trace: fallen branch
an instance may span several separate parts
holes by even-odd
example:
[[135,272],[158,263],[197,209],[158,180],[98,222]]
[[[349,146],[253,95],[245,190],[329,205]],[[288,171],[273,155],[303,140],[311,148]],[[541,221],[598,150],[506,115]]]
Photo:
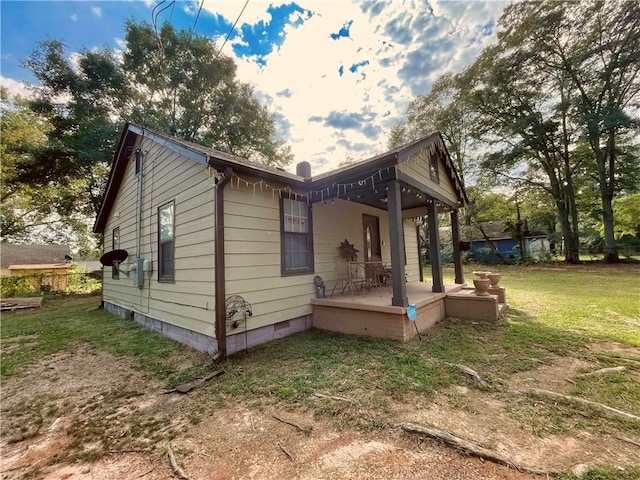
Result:
[[172,451],[171,447],[169,442],[167,445],[167,451],[170,463],[172,468],[174,472],[177,477],[183,480],[191,480],[188,476],[184,471],[177,463],[173,450]]
[[616,367],[604,368],[601,369],[576,375],[576,377],[582,378],[594,376],[604,375],[612,373],[621,373],[625,371],[627,367],[621,366]]
[[226,372],[223,370],[217,370],[215,371],[210,373],[201,378],[203,379],[202,380],[206,382],[214,378],[216,378],[224,374]]
[[313,396],[320,399],[327,399],[341,401],[353,403],[355,402],[354,400],[347,398],[335,396],[331,396],[320,393],[314,393]]
[[223,370],[217,370],[206,375],[202,377],[195,379],[192,383],[188,383],[176,386],[175,388],[163,391],[162,394],[167,394],[176,392],[185,394],[189,392],[198,386],[212,379],[220,376],[226,372]]
[[273,416],[276,420],[294,427],[300,431],[306,434],[310,433],[311,429],[312,428],[308,426],[304,427],[298,424],[288,420],[282,418],[277,415],[274,414]]
[[635,360],[623,357],[614,357],[618,360],[624,361],[628,363],[630,363],[637,366],[640,366],[640,361]]
[[459,364],[455,364],[447,363],[447,364],[456,368],[468,376],[479,386],[483,388],[489,388],[489,386],[486,382],[476,371],[465,365]]
[[464,439],[446,431],[437,428],[408,423],[403,423],[399,425],[404,431],[411,433],[416,433],[440,440],[471,455],[481,458],[525,472],[543,475],[558,473],[550,471],[541,470],[517,464],[498,453],[488,449],[472,441]]
[[278,445],[280,448],[286,455],[291,461],[295,463],[294,457],[292,455],[279,441],[278,444]]
[[598,358],[609,360],[614,360],[626,362],[631,364],[634,365],[640,366],[640,361],[617,355],[612,355],[600,354],[602,355],[598,355]]
[[622,435],[617,435],[616,438],[620,440],[635,446],[638,447],[640,447],[640,442],[635,441],[627,437],[621,436]]
[[636,422],[640,422],[640,417],[624,411],[599,403],[583,399],[578,397],[568,396],[558,393],[550,391],[533,388],[520,390],[520,393],[536,396],[551,398],[557,400],[562,400],[566,402],[574,402],[589,406],[601,411],[622,419]]
[[176,392],[185,394],[194,389],[195,385],[191,384],[187,383],[189,384],[185,384],[179,385],[172,389],[166,390],[161,393],[166,394],[167,394]]

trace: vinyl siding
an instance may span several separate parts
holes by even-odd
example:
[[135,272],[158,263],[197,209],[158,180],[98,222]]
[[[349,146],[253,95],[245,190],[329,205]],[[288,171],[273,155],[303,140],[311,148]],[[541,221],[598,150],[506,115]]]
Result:
[[[141,245],[140,257],[153,260],[153,274],[146,275],[143,289],[133,286],[132,276],[112,280],[109,267],[105,269],[103,296],[106,301],[180,327],[213,337],[215,333],[214,260],[214,182],[205,166],[166,149],[162,145],[146,140],[142,146],[144,152]],[[227,184],[224,192],[225,232],[226,296],[239,295],[251,304],[253,315],[247,319],[247,329],[253,329],[312,314],[310,300],[315,294],[314,275],[323,276],[329,292],[340,276],[338,245],[346,238],[360,250],[359,259],[364,259],[362,213],[379,217],[382,261],[390,264],[388,212],[339,199],[331,204],[318,203],[312,206],[315,273],[290,276],[281,276],[280,219],[279,194],[271,189],[254,187],[257,178],[247,178],[238,182],[236,178]],[[131,158],[105,228],[105,251],[112,250],[112,228],[120,228],[120,247],[129,251],[129,257],[120,268],[129,271],[136,256],[136,220],[137,180],[134,162]],[[175,225],[175,281],[171,283],[158,283],[158,262],[157,219],[158,207],[174,201]],[[408,280],[417,280],[419,270],[415,225],[407,218],[403,223],[405,236]]]
[[405,161],[399,164],[397,168],[402,172],[414,178],[421,183],[449,200],[454,204],[458,203],[458,198],[456,193],[447,174],[447,170],[443,162],[440,159],[438,164],[439,178],[439,184],[430,179],[430,170],[426,155],[422,156],[418,154],[411,157]]
[[[111,268],[105,268],[103,297],[106,301],[146,315],[205,335],[214,336],[215,313],[214,278],[214,180],[209,178],[207,167],[177,154],[156,143],[145,139],[141,149],[146,152],[144,156],[141,243],[141,257],[153,260],[153,272],[145,276],[144,288],[134,287],[132,278],[121,274],[118,280],[111,279]],[[119,191],[106,224],[105,235],[105,252],[112,249],[112,229],[120,227],[120,248],[128,250],[129,257],[121,266],[122,270],[129,271],[136,256],[136,224],[137,178],[132,153]],[[175,283],[158,283],[158,272],[157,207],[174,201],[175,251]]]
[[407,264],[405,268],[405,274],[408,282],[416,281],[420,281],[420,270],[419,266],[420,258],[418,248],[416,225],[411,219],[404,219],[403,222],[406,253]]
[[226,295],[240,295],[251,304],[253,316],[247,319],[247,328],[253,329],[311,314],[312,310],[310,299],[315,293],[313,279],[315,274],[281,276],[280,221],[280,207],[279,194],[265,188],[261,191],[259,187],[254,189],[252,183],[260,180],[254,178],[245,178],[249,185],[242,181],[238,184],[237,180],[230,182],[225,191],[225,213]]
[[[364,261],[363,213],[379,217],[382,262],[391,265],[388,216],[386,211],[377,209],[337,198],[333,203],[316,203],[313,207],[315,266],[316,273],[324,279],[328,294],[343,274],[342,261],[339,256],[338,246],[346,239],[359,251],[357,260]],[[409,281],[419,280],[419,262],[415,224],[409,219],[403,220],[407,264],[405,270]]]

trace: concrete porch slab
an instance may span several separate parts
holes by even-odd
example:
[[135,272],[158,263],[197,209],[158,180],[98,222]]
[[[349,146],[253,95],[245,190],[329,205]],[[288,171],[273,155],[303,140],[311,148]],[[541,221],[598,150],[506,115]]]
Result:
[[409,320],[406,314],[406,308],[391,305],[391,292],[388,288],[380,287],[358,295],[346,295],[329,298],[314,298],[311,302],[313,306],[313,326],[319,329],[344,333],[407,341],[417,335],[416,327],[421,332],[431,327],[446,316],[445,299],[448,294],[460,291],[464,285],[449,284],[445,286],[445,293],[431,292],[431,285],[423,282],[413,282],[406,285],[409,304],[415,304],[417,313],[415,323]]
[[[475,289],[466,287],[459,291],[447,294],[445,301],[445,305],[447,316],[473,320],[497,321],[505,309],[506,305],[500,302],[500,295],[495,295],[479,296],[475,294]],[[501,295],[504,299],[504,288],[502,288]]]

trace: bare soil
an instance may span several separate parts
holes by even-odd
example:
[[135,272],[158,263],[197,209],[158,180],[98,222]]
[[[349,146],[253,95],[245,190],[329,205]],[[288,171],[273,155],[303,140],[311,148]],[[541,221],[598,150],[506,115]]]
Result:
[[[197,389],[188,394],[163,394],[164,385],[143,375],[129,360],[80,345],[74,351],[56,355],[3,382],[1,394],[2,429],[0,474],[2,479],[36,478],[41,479],[175,479],[165,451],[169,441],[178,461],[191,479],[436,479],[529,479],[538,477],[465,455],[436,441],[408,434],[394,427],[369,433],[338,428],[329,418],[315,416],[302,408],[288,409],[277,404],[259,407],[227,403],[221,408],[204,404]],[[411,402],[391,404],[390,421],[422,423],[444,429],[503,454],[518,464],[553,471],[567,471],[577,464],[598,465],[640,465],[640,448],[619,438],[610,430],[595,432],[575,427],[566,432],[547,432],[543,423],[539,430],[532,429],[519,415],[536,413],[518,409],[518,389],[532,386],[564,393],[572,386],[567,379],[591,367],[587,362],[557,356],[535,370],[513,375],[502,392],[480,391],[468,386],[456,386],[440,392],[435,399],[414,398]],[[276,419],[274,415],[304,427],[305,432]],[[601,343],[593,348],[608,350]]]

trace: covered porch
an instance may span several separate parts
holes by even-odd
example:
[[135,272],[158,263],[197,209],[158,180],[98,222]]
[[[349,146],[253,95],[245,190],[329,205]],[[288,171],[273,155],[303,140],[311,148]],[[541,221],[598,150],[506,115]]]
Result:
[[[430,328],[437,322],[449,316],[488,321],[495,321],[500,317],[506,307],[498,294],[486,296],[476,296],[474,289],[460,284],[443,284],[443,292],[434,292],[431,284],[422,282],[413,282],[405,284],[409,305],[415,305],[416,317],[414,321],[410,320],[407,314],[407,307],[389,305],[389,287],[381,286],[353,293],[347,292],[331,297],[312,299],[313,313],[313,326],[318,329],[379,338],[389,338],[400,341],[407,341],[417,335],[417,331],[422,332]],[[502,289],[502,299],[504,299],[504,289]]]
[[[315,177],[310,199],[313,208],[314,242],[316,246],[316,270],[326,282],[326,298],[312,298],[314,327],[326,330],[406,341],[454,312],[468,318],[496,320],[502,309],[496,295],[478,297],[464,283],[459,236],[459,209],[467,203],[466,194],[440,135],[436,133],[375,158]],[[451,226],[455,283],[445,285],[440,253],[439,218],[442,214],[448,215],[448,222]],[[426,224],[428,236],[430,272],[423,270],[422,250],[423,236],[420,229]],[[410,321],[407,306],[415,306],[416,318]],[[351,256],[343,254],[350,249],[354,252]]]
[[[414,302],[409,300],[408,283],[417,279],[422,288],[434,293],[445,293],[441,261],[438,214],[448,213],[452,231],[453,262],[455,269],[455,284],[464,284],[459,237],[459,209],[467,203],[466,194],[440,134],[436,133],[429,136],[369,160],[314,177],[314,189],[308,193],[313,210],[314,240],[316,247],[316,272],[320,272],[335,291],[336,282],[350,282],[352,264],[356,261],[366,268],[376,269],[376,262],[383,266],[389,287],[388,306],[405,307]],[[422,239],[418,226],[427,223],[431,276],[431,282],[427,287],[422,281],[428,272],[423,272]],[[353,246],[353,258],[340,253],[343,264],[328,258],[337,256],[338,237],[343,245]],[[412,227],[406,226],[410,220],[414,222]],[[325,244],[331,238],[334,244]],[[354,245],[349,245],[348,235]]]

